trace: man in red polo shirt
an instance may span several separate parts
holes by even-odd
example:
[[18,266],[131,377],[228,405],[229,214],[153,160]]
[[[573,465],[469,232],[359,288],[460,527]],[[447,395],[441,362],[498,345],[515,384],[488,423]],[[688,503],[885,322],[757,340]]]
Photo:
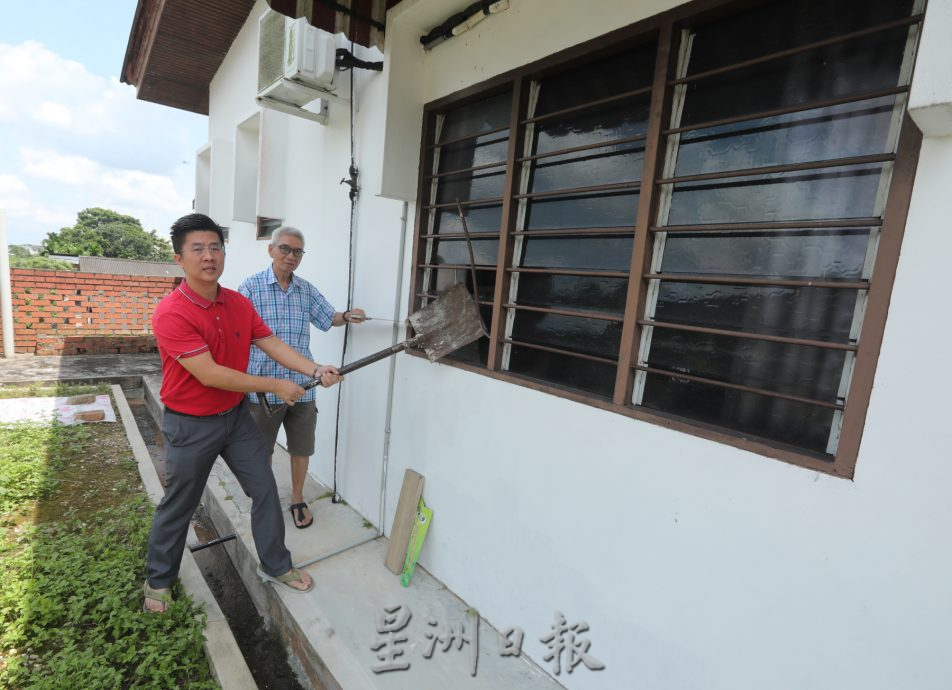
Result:
[[163,613],[171,602],[170,585],[177,578],[190,520],[199,503],[212,465],[220,454],[252,501],[252,532],[260,563],[258,573],[262,578],[293,591],[309,591],[314,583],[306,572],[292,567],[291,555],[284,543],[284,521],[275,480],[267,461],[270,450],[247,409],[244,392],[270,392],[291,406],[306,392],[290,380],[252,376],[245,373],[252,343],[287,369],[320,379],[323,386],[332,386],[342,379],[334,366],[319,366],[276,338],[244,296],[217,284],[224,268],[224,242],[222,229],[208,216],[193,213],[177,220],[170,229],[175,260],[185,271],[185,280],[157,305],[152,321],[163,365],[161,396],[165,409],[162,426],[166,452],[166,492],[156,510],[149,539],[143,609]]

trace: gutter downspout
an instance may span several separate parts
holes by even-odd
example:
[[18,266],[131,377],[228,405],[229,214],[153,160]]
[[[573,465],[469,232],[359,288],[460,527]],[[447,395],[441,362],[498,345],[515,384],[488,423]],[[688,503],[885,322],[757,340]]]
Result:
[[9,248],[7,242],[5,210],[0,209],[0,326],[2,326],[3,352],[3,357],[10,358],[14,356],[15,352],[14,327],[13,322],[10,271]]
[[[396,357],[390,357],[389,371],[382,461],[378,524],[380,534],[384,535],[386,496],[391,435],[391,423],[393,407]],[[400,329],[403,324],[401,313],[406,235],[408,216],[408,202],[404,201],[402,209],[398,264],[393,315],[392,338],[392,345],[400,341]]]

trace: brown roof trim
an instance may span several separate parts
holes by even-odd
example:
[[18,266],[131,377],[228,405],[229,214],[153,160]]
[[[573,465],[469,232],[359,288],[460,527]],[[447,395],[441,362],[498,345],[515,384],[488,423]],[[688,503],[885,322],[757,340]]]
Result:
[[136,86],[139,99],[202,114],[208,114],[208,87],[234,40],[254,6],[254,0],[138,0],[121,74],[121,81]]
[[[254,6],[254,0],[138,0],[121,73],[122,82],[136,86],[138,99],[208,115],[208,86]],[[341,31],[360,45],[383,44],[383,32],[367,21],[369,17],[382,26],[385,12],[400,0],[354,0],[350,10],[331,0],[319,0],[307,5],[291,0],[267,0],[272,8],[290,16],[307,16],[313,25],[331,32]],[[300,11],[302,7],[313,8],[309,15]]]

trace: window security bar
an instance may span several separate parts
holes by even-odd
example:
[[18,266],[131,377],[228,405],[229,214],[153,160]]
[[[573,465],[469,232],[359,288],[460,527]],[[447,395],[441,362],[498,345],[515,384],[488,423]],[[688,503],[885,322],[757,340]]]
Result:
[[[440,142],[433,144],[428,144],[426,148],[431,149],[448,146],[468,141],[493,134],[509,130],[509,124],[506,125],[481,131],[454,139]],[[503,141],[502,137],[499,141]]]
[[778,51],[754,58],[672,80],[667,83],[671,85],[677,85],[691,82],[775,60],[796,55],[820,48],[831,46],[858,38],[914,24],[921,22],[924,15],[920,13],[897,20],[894,20],[870,27],[787,49]]
[[501,338],[502,343],[512,346],[524,347],[552,353],[600,363],[614,366],[617,365],[617,360],[566,350],[559,348],[521,341],[508,338]]
[[744,232],[749,231],[756,232],[767,231],[798,230],[875,227],[882,225],[882,218],[863,218],[816,220],[749,222],[688,225],[656,226],[649,227],[649,232],[682,233],[717,232]]
[[649,280],[656,280],[664,282],[694,283],[707,284],[749,286],[778,287],[868,290],[870,286],[868,281],[837,281],[813,279],[790,279],[725,275],[660,273],[643,273],[642,278]]
[[875,99],[908,92],[909,86],[897,86],[879,90],[863,92],[847,96],[782,107],[751,113],[744,113],[740,115],[716,119],[694,124],[666,129],[662,129],[661,134],[665,136],[743,122],[818,109]]
[[587,109],[623,101],[643,95],[650,94],[653,86],[649,85],[634,90],[592,101],[572,106],[566,108],[521,120],[521,124],[529,124],[570,114]]
[[538,313],[549,314],[578,318],[595,319],[621,323],[623,320],[623,316],[604,312],[597,312],[532,306],[514,303],[507,303],[502,306],[507,309],[512,309],[529,311]]
[[514,160],[519,163],[574,153],[594,149],[616,147],[625,144],[647,140],[647,134],[643,133],[626,137],[605,141],[598,141],[593,143],[575,146],[522,157],[518,157]]
[[856,344],[814,340],[758,333],[749,331],[739,331],[709,327],[695,326],[659,321],[651,319],[642,319],[637,322],[642,327],[651,327],[713,335],[739,338],[818,348],[855,352],[859,348]]
[[636,365],[631,368],[646,373],[666,376],[683,379],[723,388],[780,399],[841,411],[844,409],[844,405],[800,396],[792,395],[764,389],[688,374],[683,372],[640,365]]
[[657,179],[656,184],[676,184],[681,183],[773,174],[821,169],[888,162],[895,160],[895,153],[873,154],[835,159],[750,168],[730,170]]

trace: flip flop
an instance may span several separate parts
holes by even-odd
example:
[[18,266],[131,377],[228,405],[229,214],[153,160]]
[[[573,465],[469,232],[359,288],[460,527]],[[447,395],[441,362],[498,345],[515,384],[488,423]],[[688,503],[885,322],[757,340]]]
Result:
[[289,572],[279,576],[271,576],[265,573],[258,566],[257,571],[258,576],[265,582],[272,582],[283,587],[290,592],[299,593],[303,593],[311,591],[314,587],[315,583],[313,578],[311,578],[311,584],[305,589],[299,589],[288,583],[302,580],[303,571],[297,568],[292,568]]
[[142,611],[151,614],[155,613],[158,614],[165,613],[173,601],[171,589],[155,589],[151,587],[147,580],[143,587],[144,598],[162,603],[165,607],[160,610],[150,609],[146,607],[146,603],[144,600],[142,606]]
[[303,509],[309,509],[305,502],[301,502],[290,505],[289,510],[291,512],[294,524],[299,529],[303,529],[312,525],[314,521],[313,514],[308,522],[304,524],[300,524],[298,523],[304,519]]

